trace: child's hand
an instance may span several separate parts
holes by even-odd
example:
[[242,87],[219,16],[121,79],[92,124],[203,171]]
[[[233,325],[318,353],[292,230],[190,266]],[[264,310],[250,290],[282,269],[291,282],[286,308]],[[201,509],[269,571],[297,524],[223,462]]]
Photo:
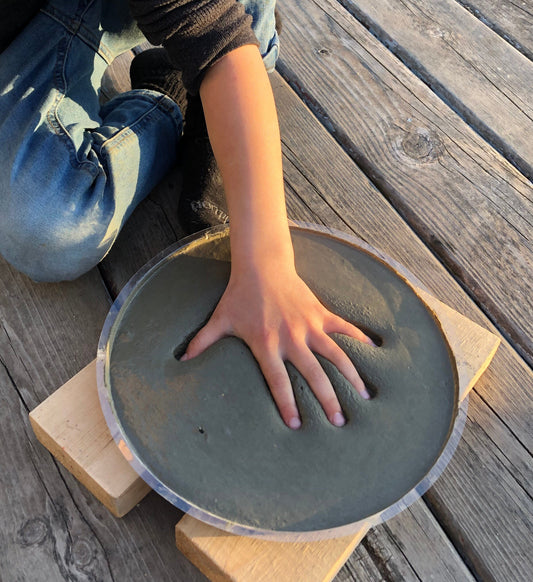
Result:
[[317,397],[331,423],[341,427],[345,422],[340,405],[330,381],[313,352],[321,355],[333,363],[364,398],[370,397],[353,364],[345,353],[327,334],[341,333],[373,345],[372,341],[356,327],[328,311],[317,299],[292,267],[287,267],[281,273],[279,263],[270,270],[263,267],[261,271],[232,272],[228,286],[210,320],[191,341],[182,359],[194,358],[223,336],[236,336],[244,340],[251,349],[261,368],[283,420],[291,428],[299,428],[301,423],[290,380],[284,362],[289,361],[299,370]]

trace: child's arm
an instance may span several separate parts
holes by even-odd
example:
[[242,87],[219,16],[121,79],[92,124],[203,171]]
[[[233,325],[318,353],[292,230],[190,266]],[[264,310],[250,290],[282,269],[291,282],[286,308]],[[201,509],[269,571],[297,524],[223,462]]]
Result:
[[327,334],[342,333],[372,343],[360,330],[326,310],[296,273],[285,208],[280,139],[275,105],[269,81],[257,46],[245,45],[224,56],[209,69],[200,87],[200,92],[211,142],[223,179],[231,223],[230,229],[232,266],[229,284],[211,319],[189,344],[184,358],[195,357],[220,338],[227,335],[236,335],[247,343],[259,363],[285,424],[297,429],[301,423],[284,361],[291,361],[306,379],[322,405],[330,421],[339,426],[344,424],[340,405],[329,380],[313,353],[319,353],[332,362],[364,397],[369,398],[364,385],[348,357]]

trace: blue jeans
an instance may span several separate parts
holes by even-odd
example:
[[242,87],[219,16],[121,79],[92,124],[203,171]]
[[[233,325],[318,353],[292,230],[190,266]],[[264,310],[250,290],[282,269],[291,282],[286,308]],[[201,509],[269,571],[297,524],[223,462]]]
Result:
[[[182,132],[182,116],[176,103],[167,96],[148,90],[133,90],[115,97],[103,106],[99,106],[98,91],[103,73],[115,56],[143,42],[144,38],[129,15],[126,0],[51,0],[0,56],[0,245],[0,252],[8,262],[37,281],[56,281],[76,278],[96,265],[108,252],[129,215],[176,161],[177,145]],[[254,28],[267,69],[273,69],[278,53],[278,41],[274,26],[274,0],[241,0],[254,19]]]

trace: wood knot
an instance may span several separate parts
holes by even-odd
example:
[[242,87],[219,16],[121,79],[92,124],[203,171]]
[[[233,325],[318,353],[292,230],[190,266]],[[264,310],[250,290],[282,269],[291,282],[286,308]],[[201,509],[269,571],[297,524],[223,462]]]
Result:
[[321,47],[317,49],[317,53],[320,55],[325,56],[327,56],[331,54],[331,52],[328,48],[324,47]]
[[79,537],[74,539],[71,545],[67,549],[67,561],[78,568],[85,568],[91,564],[96,554],[96,549],[90,541],[84,538]]
[[26,521],[18,531],[19,544],[25,547],[35,545],[41,545],[47,538],[50,530],[48,520],[38,517]]
[[393,135],[393,141],[392,145],[393,151],[401,161],[410,165],[416,165],[432,163],[436,161],[443,154],[443,145],[438,135],[435,131],[423,127],[397,128]]

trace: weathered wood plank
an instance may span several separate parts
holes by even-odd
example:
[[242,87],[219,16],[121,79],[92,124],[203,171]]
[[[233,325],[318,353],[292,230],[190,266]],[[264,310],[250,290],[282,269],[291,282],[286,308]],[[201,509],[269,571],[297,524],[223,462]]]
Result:
[[0,481],[2,485],[0,495],[0,573],[2,580],[11,581],[28,580],[43,581],[74,579],[82,581],[110,578],[110,571],[104,548],[78,510],[64,485],[53,461],[44,448],[33,441],[27,417],[27,411],[5,364],[0,367],[0,436],[3,445],[0,460]]
[[31,580],[37,582],[68,579],[77,580],[149,579],[167,581],[198,581],[206,579],[176,551],[172,537],[173,528],[182,513],[153,493],[124,520],[116,520],[65,470],[57,465],[35,438],[27,420],[28,412],[94,357],[99,334],[109,305],[109,297],[96,269],[73,283],[35,284],[0,260],[0,398],[0,431],[4,446],[0,451],[0,534],[1,538],[0,569],[2,580]]
[[[436,517],[445,521],[445,531],[469,562],[498,579],[522,579],[525,573],[533,571],[523,527],[516,531],[504,516],[519,514],[522,522],[533,528],[532,517],[528,512],[532,490],[533,471],[527,446],[531,449],[533,429],[529,412],[532,408],[530,388],[533,384],[533,374],[508,343],[503,342],[490,367],[478,383],[470,400],[476,404],[471,409],[463,437],[466,448],[475,450],[478,460],[474,475],[469,461],[456,464],[456,473],[446,471],[430,491],[438,491],[442,483],[450,481],[455,494],[447,496],[442,508],[440,498],[435,498],[432,507]],[[375,189],[321,126],[305,114],[287,86],[276,80],[276,96],[280,113],[285,156],[285,175],[288,186],[288,206],[291,217],[320,222],[352,232],[407,266],[438,297],[489,329],[490,324],[476,306],[385,200],[376,194]],[[416,548],[421,538],[409,528],[401,527],[402,535],[410,538],[407,544],[397,537],[397,544],[403,548]],[[479,527],[480,520],[470,508],[472,495],[477,496],[477,504],[484,509],[483,527]],[[496,472],[485,470],[483,460],[486,456],[488,466],[496,464],[504,477],[496,478]],[[483,440],[474,436],[471,426],[484,432],[486,423],[488,432]],[[492,520],[499,525],[498,538],[487,524]],[[414,565],[420,557],[418,549],[407,561]],[[514,562],[516,554],[522,555],[522,563],[517,567]],[[441,553],[427,544],[426,553]],[[364,548],[373,554],[367,538]],[[497,508],[493,503],[496,494],[500,502]],[[381,555],[377,547],[374,555]],[[404,513],[395,519],[404,519]]]
[[533,268],[533,191],[529,182],[474,132],[365,29],[333,0],[301,4],[301,0],[285,0],[280,4],[286,32],[279,69],[326,125],[433,251],[497,324],[512,340],[523,356],[533,363],[533,296],[530,291]]
[[[423,502],[417,502],[402,513],[403,520],[395,518],[383,525],[383,530],[399,544],[399,549],[409,556],[410,564],[422,581],[429,580],[454,580],[467,582],[475,580],[463,562],[459,558],[456,550],[442,529],[434,526],[434,517]],[[407,527],[421,537],[405,536],[403,531]],[[439,553],[426,551],[428,547],[440,547]],[[383,561],[387,566],[390,562],[389,555],[385,555]]]
[[[444,529],[454,544],[460,548],[470,567],[474,569],[479,579],[488,581],[497,580],[530,581],[533,573],[533,560],[530,549],[532,532],[533,500],[499,461],[496,455],[485,455],[484,451],[494,446],[480,425],[472,423],[465,430],[465,435],[447,469],[446,479],[442,479],[426,494],[425,499],[441,521]],[[469,503],[460,503],[465,486],[465,470],[470,472],[467,486],[469,494]],[[514,543],[521,539],[526,541],[526,545]],[[489,536],[495,540],[491,544],[486,543]]]
[[533,179],[533,143],[529,136],[533,130],[533,105],[530,98],[533,88],[533,63],[503,40],[499,35],[486,26],[454,0],[388,0],[377,3],[370,0],[341,0],[343,4],[444,100],[527,176]]
[[457,0],[484,23],[489,26],[529,58],[533,60],[533,6],[530,0],[521,0],[517,1],[509,0]]
[[[6,580],[57,580],[69,577],[81,580],[108,576],[110,571],[104,548],[76,506],[51,457],[35,440],[26,418],[28,409],[45,397],[54,381],[68,377],[70,365],[74,367],[95,354],[89,339],[95,340],[109,302],[104,289],[94,272],[75,282],[62,285],[36,285],[12,269],[0,258],[0,343],[1,365],[0,397],[2,401],[0,429],[3,446],[0,453],[0,478],[2,482],[0,508],[1,535],[0,570]],[[86,331],[89,342],[79,344],[79,329],[64,327],[64,321],[71,321],[81,315],[88,315]],[[82,563],[88,554],[91,563]]]
[[31,409],[44,399],[76,371],[94,359],[99,336],[110,302],[109,295],[95,269],[75,281],[58,284],[41,283],[37,284],[11,267],[0,256],[0,309],[2,360],[20,391],[24,404]]

